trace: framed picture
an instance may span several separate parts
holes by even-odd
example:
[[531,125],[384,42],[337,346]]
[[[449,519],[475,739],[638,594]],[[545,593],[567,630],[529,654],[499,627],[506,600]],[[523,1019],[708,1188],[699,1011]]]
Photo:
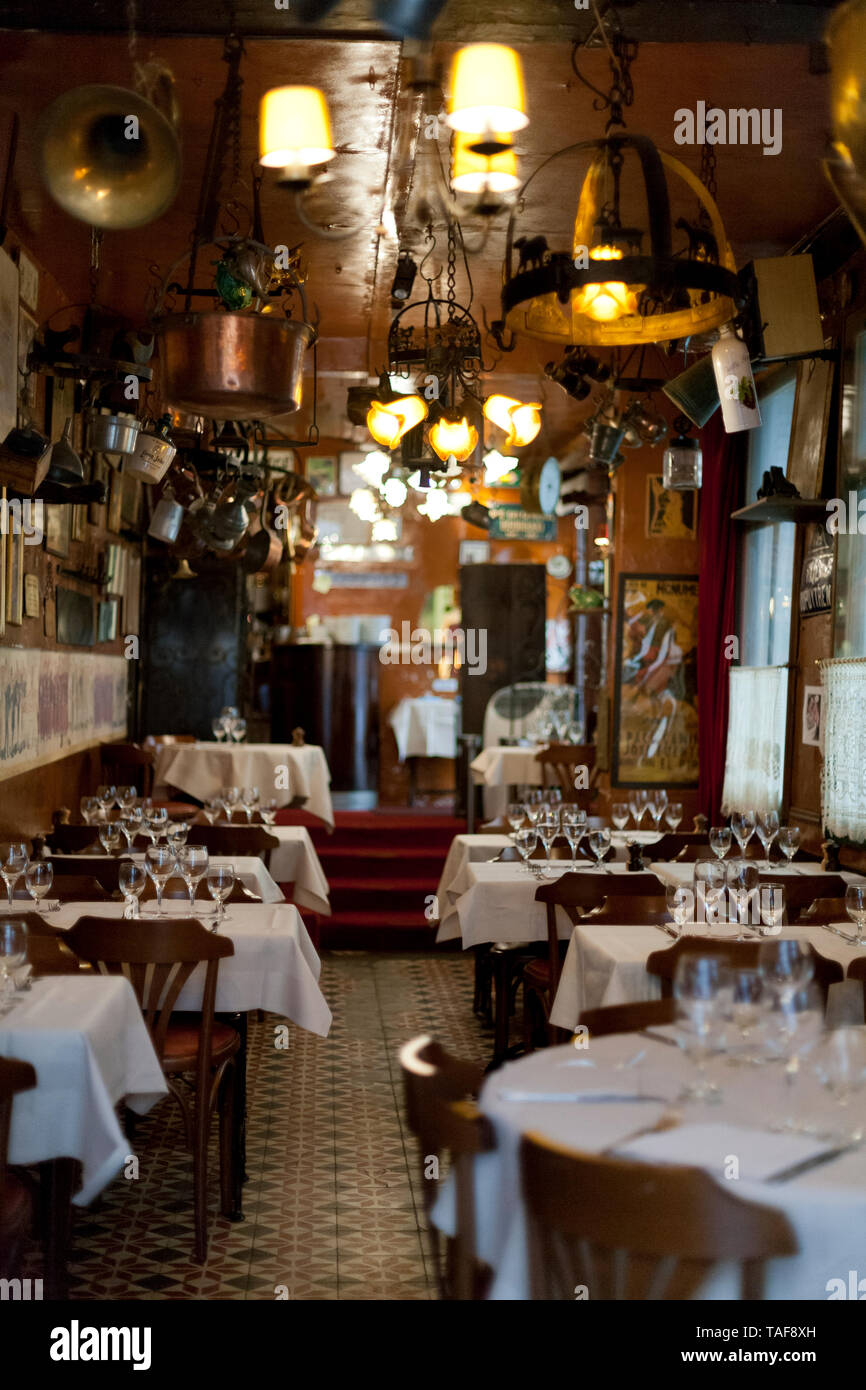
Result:
[[805,686],[803,690],[802,721],[802,744],[821,748],[823,744],[823,687],[817,686]]
[[866,548],[856,526],[847,515],[851,492],[856,495],[858,505],[866,496],[866,307],[848,314],[845,320],[840,387],[838,466],[835,495],[846,502],[846,523],[835,536],[836,548],[835,579],[833,597],[833,656],[846,659],[866,657]]
[[36,315],[38,312],[39,280],[39,271],[34,263],[21,248],[18,255],[19,289],[19,296],[24,305]]
[[697,504],[698,494],[696,490],[681,491],[664,489],[662,475],[650,474],[647,478],[647,496],[645,533],[647,538],[661,537],[667,539],[695,539],[697,534]]
[[19,306],[18,323],[18,342],[17,346],[18,362],[18,395],[21,406],[28,411],[36,405],[36,393],[37,373],[28,371],[28,357],[38,326],[36,319],[23,308]]
[[91,595],[74,590],[58,587],[56,597],[56,639],[62,645],[71,645],[92,647],[94,643],[93,604]]
[[786,472],[788,480],[794,484],[803,498],[816,498],[819,494],[823,475],[829,418],[834,380],[834,362],[816,359],[799,362]]
[[696,786],[699,772],[696,664],[698,593],[697,575],[620,574],[619,578],[615,686],[612,785],[628,787]]
[[97,630],[97,643],[114,641],[117,636],[119,601],[115,598],[110,598],[99,603],[98,607]]
[[[355,489],[369,487],[369,483],[365,482],[362,476],[355,471],[355,465],[363,463],[367,456],[364,451],[342,451],[339,456],[339,494],[348,497]],[[317,461],[321,464],[330,463],[336,468],[336,461],[321,458]]]
[[40,612],[40,589],[38,576],[31,573],[24,576],[24,616],[28,618],[38,617]]
[[491,551],[490,542],[485,540],[462,540],[459,545],[459,566],[484,563],[489,563]]
[[308,455],[305,459],[305,476],[314,488],[319,497],[335,497],[337,493],[337,463],[335,458],[331,456]]
[[114,469],[109,469],[109,486],[106,528],[116,534],[120,532],[122,524],[122,509],[124,482],[122,474]]
[[0,440],[17,424],[17,401],[18,379],[17,375],[19,303],[18,268],[7,253],[0,248]]
[[68,505],[52,504],[44,504],[45,544],[46,552],[62,558],[67,558],[69,554],[71,525],[71,509]]
[[23,564],[24,538],[22,530],[14,530],[7,536],[6,569],[6,621],[8,625],[21,626],[23,619],[23,589],[24,583]]

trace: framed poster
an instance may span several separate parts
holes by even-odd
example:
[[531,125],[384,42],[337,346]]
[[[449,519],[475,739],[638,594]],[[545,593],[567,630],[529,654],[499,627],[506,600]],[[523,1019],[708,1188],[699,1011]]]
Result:
[[45,548],[47,553],[55,555],[61,558],[67,558],[69,554],[71,522],[71,506],[59,504],[45,504],[44,508],[45,540]]
[[33,618],[38,617],[40,612],[40,589],[38,576],[29,572],[24,578],[24,617]]
[[317,456],[309,455],[305,461],[305,474],[307,479],[312,485],[319,497],[333,497],[337,495],[337,464],[335,458],[328,456]]
[[18,626],[22,624],[23,616],[23,587],[24,583],[23,566],[24,536],[21,530],[16,529],[10,532],[7,538],[6,569],[6,624]]
[[809,528],[809,537],[805,550],[801,572],[799,602],[800,614],[803,618],[831,611],[835,555],[833,537],[827,533],[825,527],[817,524]]
[[684,539],[695,540],[697,532],[697,502],[698,494],[696,490],[672,490],[663,488],[663,475],[649,474],[647,478],[647,496],[645,533],[647,538]]
[[803,687],[802,724],[802,744],[821,748],[823,743],[823,686],[807,686]]
[[472,564],[489,563],[491,550],[489,541],[483,540],[462,540],[459,545],[459,566]]
[[4,439],[17,422],[17,388],[19,287],[18,268],[7,253],[0,248],[0,440]]
[[[822,479],[834,377],[834,362],[817,359],[810,359],[799,363],[786,473],[788,480],[793,483],[803,498],[816,498],[819,494]],[[827,347],[832,346],[832,340],[828,340]]]
[[656,787],[697,785],[699,772],[696,661],[698,594],[698,577],[689,575],[620,574],[618,587],[612,784],[616,786]]

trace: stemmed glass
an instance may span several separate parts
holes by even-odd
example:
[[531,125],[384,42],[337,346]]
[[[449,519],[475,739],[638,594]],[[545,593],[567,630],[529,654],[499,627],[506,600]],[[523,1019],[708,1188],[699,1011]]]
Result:
[[508,804],[506,812],[506,818],[511,829],[515,833],[523,823],[525,815],[524,804],[517,802]]
[[762,941],[758,955],[758,964],[768,989],[783,1012],[794,996],[810,982],[814,974],[814,958],[811,946],[804,942],[790,938],[775,939]]
[[524,802],[525,815],[533,826],[537,823],[537,819],[541,808],[544,803],[544,794],[541,788],[533,788],[527,790]]
[[664,814],[665,821],[670,830],[675,832],[682,820],[683,814],[683,808],[682,803],[672,802],[666,806]]
[[225,916],[224,903],[231,893],[235,882],[235,871],[233,866],[224,864],[209,864],[207,868],[207,884],[209,893],[216,903],[216,926]]
[[27,933],[26,922],[18,920],[7,919],[0,921],[0,998],[0,1012],[5,1011],[7,1005],[6,1001],[14,995],[15,988],[11,973],[24,963],[26,959]]
[[847,885],[845,899],[846,912],[856,927],[856,933],[855,944],[860,945],[864,944],[863,932],[866,925],[866,885],[854,883]]
[[222,800],[218,797],[206,798],[203,804],[203,813],[209,825],[213,825],[217,819],[223,806]]
[[748,810],[741,812],[734,812],[731,816],[731,828],[740,848],[741,855],[745,858],[746,848],[756,828],[756,817],[754,811]]
[[636,829],[639,829],[642,815],[642,809],[639,798],[636,792],[630,792],[628,796],[628,808]]
[[704,904],[707,920],[716,922],[719,908],[723,899],[726,877],[725,866],[715,859],[705,859],[694,862],[693,880],[698,901]]
[[140,807],[134,805],[126,810],[124,817],[118,823],[119,827],[126,840],[128,852],[132,850],[134,839],[141,832],[142,824],[142,812]]
[[223,788],[222,797],[222,802],[228,822],[231,824],[234,812],[240,803],[241,793],[241,789],[234,786]]
[[218,716],[211,719],[211,727],[215,740],[220,743],[226,740],[227,734],[226,722],[223,716]]
[[[53,883],[53,867],[48,860],[35,860],[27,864],[25,872],[25,883],[31,897],[38,906],[51,890]],[[44,911],[51,911],[49,907]]]
[[242,788],[240,803],[247,816],[247,823],[251,825],[253,812],[257,808],[260,798],[260,793],[258,787],[252,786]]
[[655,830],[658,831],[660,826],[661,818],[667,806],[668,800],[666,791],[661,790],[653,793],[651,797],[647,802],[647,808],[652,819]]
[[742,1051],[736,1060],[748,1061],[750,1057],[749,1050],[753,1033],[767,1017],[771,1002],[760,970],[750,968],[732,966],[728,967],[730,985],[728,1011],[732,1023],[739,1033]]
[[26,869],[29,862],[29,856],[26,844],[22,842],[16,842],[9,845],[5,856],[0,867],[0,872],[6,885],[9,906],[13,906],[13,895],[14,889]]
[[119,808],[124,815],[128,814],[129,810],[134,807],[138,796],[137,788],[132,785],[117,787],[116,796],[117,804]]
[[800,846],[800,831],[798,827],[792,826],[781,826],[778,832],[778,844],[789,865]]
[[538,816],[537,825],[537,833],[544,846],[546,861],[549,865],[551,848],[559,832],[559,816],[548,807]]
[[113,854],[119,849],[121,838],[121,829],[118,822],[105,821],[99,825],[98,833],[99,839],[104,851],[108,854]]
[[684,1089],[680,1099],[716,1102],[722,1098],[719,1088],[706,1077],[706,1064],[712,1050],[711,1033],[723,1002],[720,996],[722,981],[722,971],[717,957],[686,953],[677,963],[673,983],[673,994],[677,1004],[677,1014],[689,1023],[678,1038],[680,1045],[698,1070],[698,1081]]
[[749,921],[754,896],[759,884],[759,872],[757,866],[742,859],[732,859],[726,866],[726,883],[731,892],[732,900],[736,907],[737,920],[741,927],[736,940],[743,941],[748,939],[743,928]]
[[678,884],[667,884],[665,891],[667,909],[680,932],[687,921],[694,915],[694,895],[691,889]]
[[116,788],[112,785],[104,784],[97,787],[96,794],[96,798],[103,815],[107,816],[116,799]]
[[[853,1098],[859,1101],[861,1092],[866,1083],[866,1028],[849,1026],[832,1030],[825,1036],[816,1061],[815,1074],[822,1085],[833,1095],[840,1109],[846,1109]],[[861,1142],[864,1136],[863,1122],[861,1118],[841,1136],[845,1141],[857,1143]],[[862,1116],[862,1103],[857,1108]]]
[[586,812],[581,809],[568,807],[563,809],[561,818],[563,832],[572,852],[571,868],[573,872],[576,868],[576,855],[579,844],[586,832],[587,826]]
[[148,875],[145,866],[131,859],[122,861],[119,866],[118,877],[118,885],[125,901],[124,919],[135,919],[140,916],[139,899],[144,889]]
[[151,807],[143,812],[142,830],[150,839],[153,846],[156,846],[159,839],[165,832],[168,821],[168,815],[166,807]]
[[779,831],[779,817],[776,811],[758,813],[756,827],[758,837],[762,844],[766,858],[766,867],[770,869],[770,848]]
[[184,821],[166,822],[165,834],[168,845],[177,853],[186,843],[190,827],[188,822]]
[[203,846],[184,846],[180,848],[177,858],[177,863],[189,893],[190,907],[194,909],[195,893],[198,884],[208,871],[209,863],[209,857],[207,848]]
[[723,860],[731,848],[732,838],[732,830],[726,826],[716,826],[709,829],[709,846],[719,860]]
[[615,828],[620,831],[624,830],[627,824],[629,816],[629,807],[626,803],[618,802],[611,805],[611,820]]
[[162,901],[164,886],[174,873],[176,860],[174,851],[168,845],[162,846],[154,844],[147,848],[145,858],[146,866],[156,887],[157,895],[157,917],[164,916]]
[[596,867],[605,872],[607,871],[601,861],[610,847],[611,841],[611,834],[608,828],[590,830],[588,838],[588,844],[596,858]]
[[531,866],[531,856],[537,847],[538,835],[535,825],[525,828],[520,828],[515,832],[514,841],[523,861],[523,866],[529,874],[534,872]]
[[785,912],[785,897],[784,890],[781,885],[767,884],[760,888],[759,896],[760,916],[762,925],[761,936],[777,936],[781,928]]
[[85,824],[91,825],[99,815],[101,810],[99,802],[95,796],[83,796],[80,801],[80,809]]
[[276,798],[272,798],[258,806],[260,818],[263,824],[270,826],[274,825],[277,812],[280,808]]
[[232,739],[237,743],[241,742],[245,739],[247,730],[247,724],[245,718],[239,717],[232,720],[231,735]]

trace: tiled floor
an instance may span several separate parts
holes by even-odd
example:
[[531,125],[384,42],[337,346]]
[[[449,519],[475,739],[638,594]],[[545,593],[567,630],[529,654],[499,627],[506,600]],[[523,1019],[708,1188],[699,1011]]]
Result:
[[249,1048],[248,1181],[244,1191],[245,1222],[233,1225],[216,1215],[218,1169],[214,1153],[210,1184],[212,1223],[208,1262],[202,1267],[192,1261],[191,1162],[184,1148],[175,1108],[166,1101],[141,1127],[134,1145],[141,1162],[139,1180],[115,1179],[96,1209],[78,1214],[70,1273],[73,1299],[275,1299],[278,1288],[293,1299],[425,1299],[435,1296],[424,1232],[416,1149],[402,1117],[402,1085],[397,1056],[400,1044],[420,1032],[431,1031],[455,1053],[484,1062],[490,1057],[491,1041],[472,1014],[472,957],[457,955],[342,953],[324,954],[321,985],[335,1017],[330,1036],[323,1040],[292,1027],[288,1051],[274,1048],[275,1017],[252,1023]]

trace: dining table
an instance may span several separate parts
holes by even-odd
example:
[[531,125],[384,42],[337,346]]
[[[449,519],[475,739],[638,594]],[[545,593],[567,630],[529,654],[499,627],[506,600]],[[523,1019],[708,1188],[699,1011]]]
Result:
[[322,915],[330,915],[329,884],[308,829],[304,826],[273,825],[267,827],[267,833],[279,840],[279,845],[271,851],[269,859],[269,873],[273,881],[288,888],[290,900],[300,907],[308,909]]
[[[682,1098],[696,1071],[681,1045],[683,1034],[677,1024],[640,1034],[628,1033],[597,1038],[581,1049],[569,1045],[541,1050],[507,1064],[486,1079],[478,1105],[493,1127],[494,1147],[473,1160],[477,1256],[494,1271],[488,1298],[509,1301],[530,1299],[527,1213],[520,1172],[520,1142],[526,1133],[571,1150],[645,1163],[700,1167],[730,1194],[780,1210],[787,1217],[796,1239],[796,1254],[767,1261],[764,1297],[770,1300],[826,1300],[834,1282],[863,1267],[863,1232],[866,1227],[866,1168],[863,1141],[852,1136],[864,1118],[864,1091],[845,1109],[815,1074],[824,1049],[838,1046],[838,1033],[827,1033],[803,1062],[792,1085],[784,1049],[762,1064],[746,1064],[735,1048],[714,1055],[707,1065],[707,1077],[718,1089],[717,1103]],[[702,1301],[740,1298],[739,1269],[728,1262],[712,1266],[692,1297]],[[450,1178],[443,1185],[433,1210],[434,1224],[446,1234],[455,1232],[455,1192]],[[593,1287],[581,1286],[574,1297],[593,1299]]]
[[483,785],[483,798],[484,814],[487,819],[493,819],[504,815],[509,799],[509,788],[523,786],[542,786],[544,782],[543,766],[537,759],[536,755],[544,745],[532,743],[521,745],[496,745],[484,747],[471,762],[470,769],[475,783]]
[[174,787],[201,802],[218,795],[224,786],[258,786],[263,799],[275,799],[280,807],[290,806],[299,799],[303,801],[303,808],[333,829],[334,816],[330,790],[330,771],[322,747],[314,745],[256,744],[242,742],[229,744],[215,741],[161,745],[158,750],[154,770],[154,784]]
[[400,763],[417,757],[453,759],[457,757],[457,739],[460,706],[456,700],[430,695],[401,699],[388,715],[388,722],[394,734]]

